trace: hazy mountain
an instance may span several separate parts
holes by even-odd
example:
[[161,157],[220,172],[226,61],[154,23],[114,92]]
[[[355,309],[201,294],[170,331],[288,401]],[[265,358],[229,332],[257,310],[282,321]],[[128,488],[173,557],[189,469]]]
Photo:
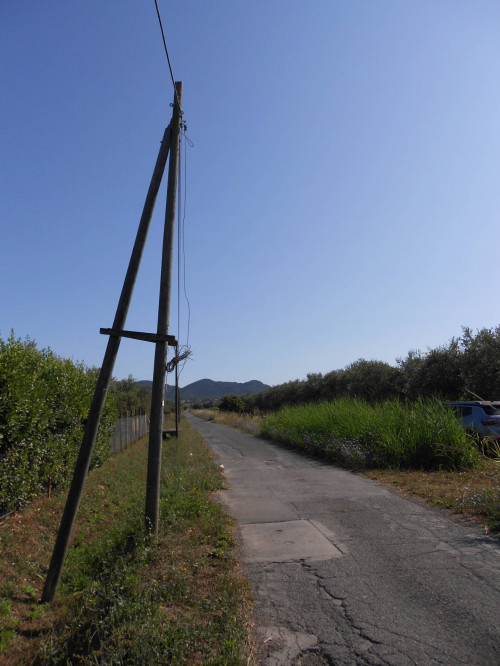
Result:
[[[252,380],[244,383],[215,381],[208,379],[202,379],[180,388],[181,399],[189,400],[192,399],[218,399],[227,394],[238,395],[243,395],[257,393],[270,387],[269,386],[257,380]],[[174,399],[174,387],[168,385],[165,395],[167,399]],[[141,380],[136,383],[142,386],[152,386],[152,381],[148,380]]]

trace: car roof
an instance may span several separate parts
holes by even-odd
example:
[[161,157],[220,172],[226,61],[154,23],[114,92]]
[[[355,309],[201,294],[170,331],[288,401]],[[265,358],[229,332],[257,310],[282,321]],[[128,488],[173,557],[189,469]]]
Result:
[[452,402],[443,403],[448,406],[481,406],[485,405],[486,406],[492,406],[496,407],[500,405],[500,401],[456,401]]

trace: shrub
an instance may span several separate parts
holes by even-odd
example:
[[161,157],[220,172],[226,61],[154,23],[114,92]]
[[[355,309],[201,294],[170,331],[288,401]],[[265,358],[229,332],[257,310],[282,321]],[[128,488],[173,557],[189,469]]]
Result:
[[[24,342],[15,338],[13,332],[7,341],[0,339],[0,510],[23,506],[41,493],[46,488],[65,485],[71,475],[81,441],[97,377],[97,371],[57,356],[49,349],[37,349],[36,344],[27,338]],[[109,438],[116,419],[116,413],[111,400],[104,409],[91,463],[92,468],[99,465],[110,455]]]
[[245,405],[241,397],[234,395],[226,395],[221,398],[218,406],[221,411],[241,413],[245,410]]

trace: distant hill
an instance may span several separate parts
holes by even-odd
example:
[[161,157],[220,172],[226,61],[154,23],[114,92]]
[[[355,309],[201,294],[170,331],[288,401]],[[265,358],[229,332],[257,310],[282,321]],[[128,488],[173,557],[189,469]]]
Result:
[[[180,392],[182,399],[216,399],[228,394],[238,395],[240,396],[259,392],[269,387],[269,386],[257,380],[252,380],[244,383],[215,381],[208,379],[202,379],[183,387]],[[167,394],[170,389],[172,397],[174,395],[174,391],[173,387],[168,387]]]
[[[238,395],[255,394],[270,387],[258,380],[252,380],[244,383],[215,381],[208,379],[203,379],[192,383],[180,389],[181,399],[187,400],[200,399],[218,399],[227,394]],[[168,399],[174,399],[174,387],[168,385],[165,396]],[[141,380],[136,383],[142,386],[152,386],[151,380]]]

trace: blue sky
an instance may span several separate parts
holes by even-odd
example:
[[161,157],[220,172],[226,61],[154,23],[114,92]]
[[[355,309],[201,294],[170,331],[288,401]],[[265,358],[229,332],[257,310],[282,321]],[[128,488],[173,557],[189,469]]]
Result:
[[[228,381],[260,380],[272,384],[342,367],[361,357],[393,362],[411,350],[438,346],[460,333],[462,324],[474,329],[499,325],[495,296],[500,228],[500,3],[491,1],[255,0],[159,1],[174,75],[185,84],[183,106],[193,148],[183,145],[183,184],[187,184],[185,218],[186,286],[191,305],[190,340],[194,358],[183,368],[181,386],[205,377]],[[170,119],[173,92],[153,0],[5,1],[0,4],[1,125],[0,186],[0,335],[28,336],[62,356],[94,365],[101,364],[106,342],[98,328],[111,326],[161,137]],[[165,191],[160,193],[126,328],[153,331],[156,327]],[[153,344],[123,340],[114,375],[152,378]],[[187,305],[181,297],[180,342],[187,342]],[[171,332],[177,334],[177,284],[173,284]]]

